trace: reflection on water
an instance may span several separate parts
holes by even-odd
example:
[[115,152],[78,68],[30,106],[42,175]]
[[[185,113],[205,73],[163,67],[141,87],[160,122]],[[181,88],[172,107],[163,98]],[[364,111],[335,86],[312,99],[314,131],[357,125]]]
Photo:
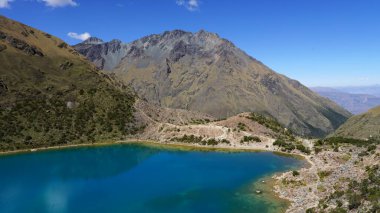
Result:
[[301,165],[301,161],[289,157],[281,156],[270,153],[231,153],[167,150],[137,145],[119,145],[114,146],[70,149],[0,157],[0,212],[171,212],[268,212],[276,208],[276,203],[263,200],[258,198],[253,191],[251,183],[259,178],[275,172],[287,170]]
[[[15,155],[3,157],[0,162],[0,168],[11,169],[13,168],[14,172],[19,172],[18,175],[22,176],[26,173],[31,172],[36,179],[43,181],[47,178],[58,177],[62,179],[92,179],[105,178],[123,173],[137,165],[142,161],[160,151],[156,149],[148,149],[141,146],[123,145],[114,145],[116,146],[93,147],[69,149],[65,149],[57,151],[46,151],[39,153],[33,153],[22,155]],[[13,179],[15,174],[5,173],[0,178],[0,180]],[[128,148],[120,148],[124,146],[128,146]]]

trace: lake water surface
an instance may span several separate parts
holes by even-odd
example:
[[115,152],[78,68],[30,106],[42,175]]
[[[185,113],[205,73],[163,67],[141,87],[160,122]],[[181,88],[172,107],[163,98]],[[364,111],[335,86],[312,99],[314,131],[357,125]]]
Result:
[[165,213],[178,212],[182,213],[193,212],[277,212],[287,204],[274,199],[268,199],[263,195],[256,195],[253,183],[259,179],[275,173],[300,167],[304,162],[291,157],[282,156],[267,152],[234,152],[230,153],[213,151],[193,151],[133,144],[118,145],[97,147],[87,147],[2,156],[0,156],[0,213],[17,212],[52,212],[56,213],[65,212],[75,213],[94,212],[142,212],[159,212]]

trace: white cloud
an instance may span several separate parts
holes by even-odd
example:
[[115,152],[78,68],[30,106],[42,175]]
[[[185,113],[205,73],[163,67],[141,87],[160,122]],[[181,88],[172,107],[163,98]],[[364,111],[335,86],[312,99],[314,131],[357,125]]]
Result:
[[67,35],[72,38],[75,39],[84,41],[91,37],[91,35],[87,32],[80,34],[73,32],[69,32]]
[[[78,6],[78,3],[73,0],[36,0],[39,2],[43,2],[47,5],[45,6],[53,7],[57,7],[74,6]],[[9,8],[10,6],[10,2],[12,2],[15,0],[0,0],[0,8]]]
[[200,1],[198,0],[178,0],[176,1],[177,5],[186,7],[189,11],[195,11],[199,9]]
[[46,6],[53,7],[57,7],[74,6],[78,6],[78,2],[77,4],[74,0],[41,0],[41,1],[45,2]]
[[10,6],[10,4],[8,4],[14,0],[0,0],[0,8],[9,8]]

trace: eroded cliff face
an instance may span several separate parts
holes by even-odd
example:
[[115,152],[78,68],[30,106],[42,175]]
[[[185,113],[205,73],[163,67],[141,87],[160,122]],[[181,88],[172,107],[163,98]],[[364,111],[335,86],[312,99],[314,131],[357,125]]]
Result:
[[203,112],[220,118],[235,115],[242,112],[257,112],[274,117],[283,125],[301,135],[322,136],[332,132],[345,121],[351,114],[327,99],[321,97],[308,89],[297,81],[288,78],[275,72],[257,60],[248,55],[226,39],[220,38],[217,34],[204,31],[192,33],[179,30],[175,30],[148,36],[127,44],[122,44],[113,42],[89,45],[84,43],[74,46],[77,50],[86,56],[101,68],[113,73],[121,80],[132,86],[138,95],[150,102],[166,107],[178,108]]
[[127,46],[119,40],[113,40],[109,42],[104,42],[103,40],[93,37],[92,37],[87,40],[73,47],[80,53],[85,56],[90,60],[100,69],[106,70],[110,70],[114,68],[119,64],[121,60],[126,54]]

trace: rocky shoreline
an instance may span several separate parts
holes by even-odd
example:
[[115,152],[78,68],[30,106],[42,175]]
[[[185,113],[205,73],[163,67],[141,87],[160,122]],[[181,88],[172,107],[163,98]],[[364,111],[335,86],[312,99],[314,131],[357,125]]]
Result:
[[[321,201],[329,198],[333,194],[338,191],[343,191],[347,190],[351,181],[355,181],[359,183],[367,177],[366,170],[369,166],[377,165],[380,161],[379,152],[380,154],[380,148],[378,145],[374,153],[367,156],[360,155],[366,148],[360,148],[347,145],[348,146],[340,147],[338,151],[328,150],[305,157],[311,162],[310,168],[303,168],[299,170],[299,175],[295,175],[289,172],[273,176],[276,181],[274,191],[282,198],[287,199],[292,203],[287,212],[304,213],[307,209],[318,208],[323,208],[325,212],[329,212],[338,206],[333,202],[325,204],[321,207]],[[342,203],[341,207],[346,207],[350,204],[347,201]],[[348,212],[356,212],[354,209]]]

